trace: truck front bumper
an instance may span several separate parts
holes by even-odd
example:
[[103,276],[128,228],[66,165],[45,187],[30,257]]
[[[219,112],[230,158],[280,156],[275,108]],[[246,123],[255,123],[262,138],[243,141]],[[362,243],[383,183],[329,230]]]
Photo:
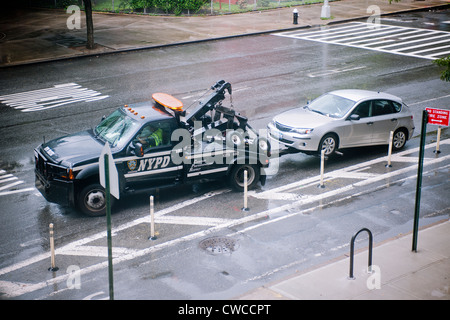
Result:
[[74,191],[74,185],[73,181],[68,181],[56,179],[48,181],[39,171],[35,170],[35,185],[38,190],[48,202],[55,203],[64,206],[75,206]]

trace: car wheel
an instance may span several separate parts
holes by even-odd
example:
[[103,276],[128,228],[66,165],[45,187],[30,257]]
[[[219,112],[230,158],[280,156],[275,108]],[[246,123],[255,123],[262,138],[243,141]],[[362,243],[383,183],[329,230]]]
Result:
[[400,129],[396,131],[393,136],[392,147],[393,145],[393,150],[397,151],[398,150],[402,149],[406,143],[407,138],[406,133],[402,130]]
[[259,180],[260,174],[259,167],[255,165],[246,164],[240,165],[238,164],[233,167],[228,177],[231,187],[238,191],[244,191],[244,173],[247,169],[247,181],[248,189],[251,189],[255,187]]
[[332,134],[326,134],[322,139],[319,145],[319,149],[318,151],[320,154],[322,150],[325,150],[325,156],[330,156],[334,154],[337,148],[337,139],[336,135]]
[[[78,206],[82,212],[90,216],[102,216],[106,214],[106,194],[104,188],[99,184],[91,184],[82,189],[79,195],[78,200]],[[112,198],[111,196],[111,201],[113,201]]]

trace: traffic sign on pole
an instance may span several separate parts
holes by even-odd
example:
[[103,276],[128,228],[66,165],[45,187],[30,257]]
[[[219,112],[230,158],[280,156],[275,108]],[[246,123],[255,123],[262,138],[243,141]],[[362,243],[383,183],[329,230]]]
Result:
[[110,193],[118,200],[120,195],[119,188],[119,182],[117,169],[114,163],[110,147],[109,148],[109,143],[106,143],[101,153],[99,160],[99,165],[100,183],[106,190],[105,167],[105,163],[104,159],[107,154],[109,161],[109,169],[108,171],[109,175]]
[[428,113],[428,124],[440,125],[441,126],[449,126],[449,120],[450,110],[431,108],[425,108]]

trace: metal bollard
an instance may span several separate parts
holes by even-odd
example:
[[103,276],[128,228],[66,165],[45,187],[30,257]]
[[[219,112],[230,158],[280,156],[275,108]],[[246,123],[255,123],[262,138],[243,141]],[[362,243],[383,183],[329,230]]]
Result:
[[54,240],[54,236],[53,223],[50,223],[49,226],[50,232],[49,230],[50,236],[50,242],[51,260],[51,267],[47,269],[52,272],[59,270],[59,268],[55,266],[55,253]]
[[392,149],[393,139],[393,131],[390,131],[389,145],[388,156],[388,164],[387,162],[386,167],[392,167],[391,162]]
[[150,237],[147,239],[152,240],[156,240],[157,238],[155,235],[154,215],[154,197],[152,196],[150,196],[150,212],[151,224]]
[[441,131],[441,126],[438,126],[437,137],[436,148],[434,152],[434,153],[438,154],[442,152],[439,150]]
[[293,11],[293,24],[298,24],[298,10],[295,8]]
[[244,172],[244,208],[243,206],[242,211],[249,211],[248,204],[248,173],[246,169]]
[[324,183],[324,165],[325,153],[325,149],[321,150],[321,156],[320,173],[320,183],[318,187],[321,188],[325,188]]

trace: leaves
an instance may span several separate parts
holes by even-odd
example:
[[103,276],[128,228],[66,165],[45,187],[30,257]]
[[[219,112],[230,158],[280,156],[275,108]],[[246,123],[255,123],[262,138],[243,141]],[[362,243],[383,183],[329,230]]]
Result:
[[440,78],[441,80],[445,81],[450,82],[450,56],[446,56],[448,57],[441,58],[433,61],[433,63],[441,67],[445,67],[446,69],[442,71]]

